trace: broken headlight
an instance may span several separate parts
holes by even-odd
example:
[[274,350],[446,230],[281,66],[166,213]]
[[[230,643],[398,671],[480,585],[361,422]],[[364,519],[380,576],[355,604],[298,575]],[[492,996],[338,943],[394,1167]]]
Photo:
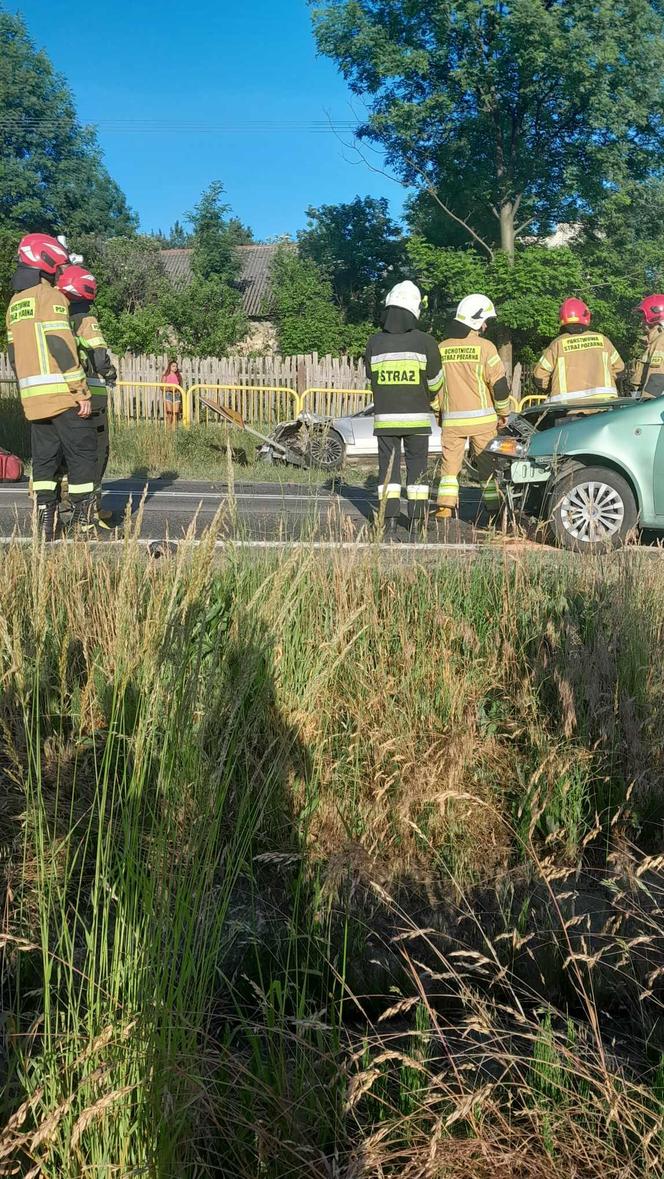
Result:
[[526,455],[528,448],[527,444],[510,435],[500,435],[493,439],[487,448],[488,452],[495,455],[501,455],[510,458],[521,458]]

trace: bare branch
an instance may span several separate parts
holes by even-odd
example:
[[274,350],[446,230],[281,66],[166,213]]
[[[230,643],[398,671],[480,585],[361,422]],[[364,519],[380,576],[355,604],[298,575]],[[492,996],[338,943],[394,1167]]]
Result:
[[424,172],[410,160],[405,157],[407,163],[415,172],[419,172],[426,190],[445,215],[461,226],[488,255],[489,261],[493,262],[494,252],[491,247],[465,219],[460,217],[441,200],[426,172]]
[[[486,253],[492,262],[496,254],[493,249],[475,230],[468,222],[459,216],[442,201],[434,186],[423,169],[408,157],[404,157],[405,161],[412,170],[420,176],[423,182],[423,187],[443,212],[452,220],[461,226],[468,234]],[[352,144],[348,144],[336,130],[328,113],[328,121],[335,136],[345,149],[354,151],[363,163],[374,173],[383,176],[404,188],[408,187],[403,181],[384,169],[377,166],[370,161],[358,145],[357,136]]]

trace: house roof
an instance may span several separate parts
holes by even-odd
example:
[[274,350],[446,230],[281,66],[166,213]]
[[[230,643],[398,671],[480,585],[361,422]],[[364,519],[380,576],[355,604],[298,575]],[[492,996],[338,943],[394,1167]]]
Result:
[[[252,243],[236,247],[241,267],[238,284],[242,292],[244,311],[249,318],[259,318],[265,315],[265,305],[266,297],[269,293],[269,272],[279,244],[256,244]],[[164,249],[160,252],[166,275],[175,285],[187,285],[192,279],[191,256],[192,252],[190,248]]]

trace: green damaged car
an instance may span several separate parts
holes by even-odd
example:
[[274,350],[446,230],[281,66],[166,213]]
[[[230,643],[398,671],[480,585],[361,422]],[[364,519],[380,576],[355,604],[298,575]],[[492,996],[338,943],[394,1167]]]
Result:
[[590,413],[587,402],[543,402],[510,416],[507,426],[489,446],[498,482],[510,511],[543,520],[556,543],[571,550],[596,553],[621,546],[629,534],[641,529],[664,530],[664,397],[653,399],[625,398],[594,404]]

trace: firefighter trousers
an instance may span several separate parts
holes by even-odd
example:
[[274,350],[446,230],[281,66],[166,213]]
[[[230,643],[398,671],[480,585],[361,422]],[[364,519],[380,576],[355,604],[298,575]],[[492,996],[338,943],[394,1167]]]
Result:
[[488,511],[493,512],[497,510],[500,501],[498,487],[493,475],[493,465],[485,449],[495,437],[497,428],[494,423],[469,434],[467,429],[442,428],[442,455],[441,476],[438,489],[437,503],[439,507],[455,508],[458,504],[459,492],[459,476],[465,456],[466,440],[470,442],[470,453],[480,477],[483,502]]
[[377,434],[379,458],[379,483],[378,492],[380,504],[384,504],[384,514],[386,519],[399,517],[401,508],[401,464],[402,442],[406,463],[408,511],[411,519],[422,519],[428,510],[429,486],[427,482],[427,472],[429,441],[429,434],[391,435]]
[[93,395],[92,402],[93,409],[91,417],[96,429],[97,449],[97,457],[95,477],[95,491],[97,495],[101,494],[102,481],[109,461],[109,439],[107,405],[106,397],[98,399]]
[[80,417],[76,408],[71,408],[53,417],[31,422],[32,484],[38,505],[56,502],[58,473],[63,465],[68,473],[69,493],[72,502],[94,493],[97,458],[97,436],[92,417],[84,418]]

